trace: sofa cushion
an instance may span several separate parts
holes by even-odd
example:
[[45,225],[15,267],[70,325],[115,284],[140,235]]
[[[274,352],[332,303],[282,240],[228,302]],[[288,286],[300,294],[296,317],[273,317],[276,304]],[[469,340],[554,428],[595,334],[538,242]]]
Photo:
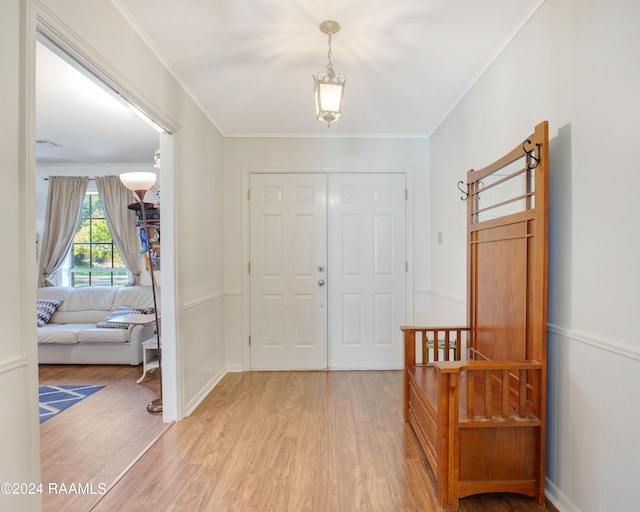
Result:
[[79,339],[79,333],[84,330],[87,329],[95,328],[95,324],[56,324],[50,323],[42,327],[38,327],[38,343],[43,344],[77,344]]
[[123,343],[129,341],[128,329],[100,328],[93,326],[83,330],[78,333],[78,339],[79,343]]
[[104,329],[96,328],[95,324],[85,324],[50,324],[38,329],[38,343],[43,344],[55,344],[74,345],[80,343],[123,343],[129,341],[129,334],[128,329]]
[[111,287],[86,287],[76,288],[74,292],[71,296],[67,305],[66,311],[77,311],[96,310],[109,311],[113,309],[114,305],[114,301],[119,289]]
[[90,323],[94,325],[103,319],[105,315],[110,312],[107,310],[91,310],[67,312],[58,310],[51,319],[50,323],[62,324],[83,323]]
[[41,327],[47,324],[60,305],[64,302],[60,299],[42,299],[37,301],[37,326]]
[[118,290],[117,288],[105,287],[88,287],[80,288],[58,287],[45,287],[38,289],[38,299],[60,299],[64,301],[52,317],[50,323],[66,324],[69,323],[95,323],[101,320],[107,313],[113,309],[113,303]]
[[[152,288],[149,284],[148,286],[139,285],[137,286],[125,287],[118,289],[112,308],[112,310],[123,306],[154,307]],[[156,289],[156,294],[158,300],[160,296],[160,289]],[[160,306],[158,303],[158,308],[160,311]]]
[[55,287],[46,287],[38,288],[37,293],[37,299],[60,299],[64,301],[64,304],[58,309],[65,312],[68,306],[69,300],[72,294],[75,290],[74,288],[54,286]]
[[139,314],[150,314],[154,312],[154,309],[149,307],[135,307],[126,305],[117,308],[110,313],[99,322],[96,325],[97,328],[112,329],[127,329],[130,325],[127,323],[123,323],[111,322],[111,320],[120,316],[136,313]]

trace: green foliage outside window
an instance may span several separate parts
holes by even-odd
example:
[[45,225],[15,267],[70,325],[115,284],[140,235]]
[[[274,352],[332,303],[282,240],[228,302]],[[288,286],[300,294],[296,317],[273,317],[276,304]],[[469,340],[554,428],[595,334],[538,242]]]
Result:
[[[113,241],[105,216],[102,203],[98,194],[87,194],[84,200],[77,230],[74,238],[72,250],[72,286],[123,286],[127,280],[126,272],[120,270],[116,272],[101,269],[126,269],[119,253]],[[81,269],[87,269],[87,271],[77,271]]]

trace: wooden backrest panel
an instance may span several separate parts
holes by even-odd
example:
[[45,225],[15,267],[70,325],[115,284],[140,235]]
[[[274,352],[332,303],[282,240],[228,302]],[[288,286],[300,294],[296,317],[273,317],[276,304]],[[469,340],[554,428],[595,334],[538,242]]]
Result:
[[505,360],[535,360],[546,363],[547,285],[548,261],[548,127],[546,121],[537,125],[535,131],[525,142],[491,165],[479,170],[470,170],[467,174],[469,191],[468,208],[468,318],[471,331],[472,356],[478,359]]
[[527,242],[526,233],[522,234],[523,222],[506,226],[501,226],[477,232],[474,250],[474,281],[473,285],[476,290],[475,305],[475,349],[490,359],[527,359],[525,346],[516,340],[526,340],[527,314]]

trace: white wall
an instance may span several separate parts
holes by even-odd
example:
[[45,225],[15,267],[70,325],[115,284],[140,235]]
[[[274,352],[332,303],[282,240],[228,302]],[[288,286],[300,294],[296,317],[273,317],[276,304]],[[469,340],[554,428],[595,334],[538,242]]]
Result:
[[431,275],[433,314],[444,313],[464,321],[465,269],[465,207],[455,187],[468,168],[485,166],[533,131],[534,124],[545,119],[550,121],[550,307],[549,318],[548,495],[564,510],[591,512],[637,509],[635,485],[640,479],[640,445],[637,441],[637,426],[640,420],[636,391],[640,386],[640,343],[635,322],[640,302],[638,295],[640,249],[635,218],[637,122],[640,111],[638,92],[640,88],[640,4],[635,0],[547,0],[431,137],[431,242],[439,230],[444,232],[444,244],[433,244]]
[[[185,414],[189,414],[226,373],[226,360],[224,336],[224,231],[223,224],[224,210],[223,137],[207,121],[199,110],[193,108],[183,117],[184,123],[178,137],[176,152],[176,238],[177,298],[179,307],[178,330],[178,362],[183,372],[183,386],[182,399]],[[163,259],[165,246],[163,241]]]
[[429,142],[424,138],[231,138],[225,140],[225,284],[225,307],[227,354],[229,367],[236,370],[248,369],[247,312],[243,310],[243,279],[246,275],[246,262],[242,253],[243,239],[247,234],[243,229],[243,210],[246,206],[247,191],[243,188],[248,172],[406,172],[411,184],[410,203],[414,208],[410,215],[416,221],[409,235],[413,243],[413,253],[409,262],[414,264],[413,273],[415,286],[419,291],[427,288],[427,242],[426,231],[428,180],[427,166]]
[[[3,285],[0,289],[0,308],[3,326],[0,347],[0,404],[3,419],[0,423],[0,482],[36,482],[40,481],[39,460],[40,454],[37,397],[37,357],[35,343],[35,262],[34,179],[24,171],[31,163],[24,160],[26,140],[33,137],[33,132],[26,132],[24,120],[29,111],[28,98],[33,89],[27,85],[27,70],[21,67],[29,50],[23,37],[26,12],[24,2],[0,2],[0,110],[2,117],[0,128],[0,171],[2,178],[0,189],[0,214],[3,220],[0,226],[3,249],[0,253],[0,267],[4,269]],[[8,495],[0,492],[0,510],[38,510],[40,495]]]

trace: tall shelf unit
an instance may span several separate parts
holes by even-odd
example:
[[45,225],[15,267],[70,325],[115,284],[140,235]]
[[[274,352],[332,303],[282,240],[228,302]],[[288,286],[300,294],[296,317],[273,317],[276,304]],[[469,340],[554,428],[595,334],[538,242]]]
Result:
[[161,270],[161,246],[160,223],[160,205],[152,203],[145,203],[145,208],[144,212],[147,220],[147,225],[148,233],[145,233],[142,216],[142,212],[139,208],[135,209],[136,221],[136,225],[139,231],[142,253],[146,253],[147,244],[149,248],[148,257],[145,257],[147,267],[152,264],[154,272]]

